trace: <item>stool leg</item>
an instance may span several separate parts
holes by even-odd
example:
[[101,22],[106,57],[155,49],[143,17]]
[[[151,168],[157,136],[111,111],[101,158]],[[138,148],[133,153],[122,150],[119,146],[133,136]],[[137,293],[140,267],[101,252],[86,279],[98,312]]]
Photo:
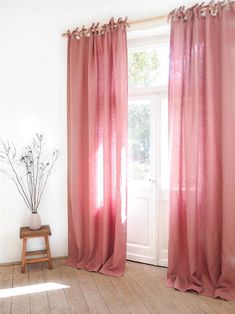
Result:
[[47,253],[48,261],[49,269],[52,269],[52,263],[50,249],[49,241],[48,236],[45,236],[45,241]]
[[27,238],[23,238],[23,242],[22,253],[22,259],[21,268],[21,272],[23,273],[25,272],[26,258],[27,241]]

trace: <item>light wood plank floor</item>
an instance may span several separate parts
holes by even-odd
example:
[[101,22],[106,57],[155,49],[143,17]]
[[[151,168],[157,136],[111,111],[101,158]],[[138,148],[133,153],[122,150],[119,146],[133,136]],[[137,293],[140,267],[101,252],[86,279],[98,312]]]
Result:
[[36,313],[40,314],[49,313],[57,314],[70,313],[115,313],[119,314],[124,313],[136,313],[140,314],[151,313],[158,313],[162,314],[169,313],[194,313],[198,314],[203,313],[219,313],[217,314],[235,313],[235,302],[229,302],[200,296],[193,293],[183,293],[166,287],[165,283],[166,277],[166,269],[132,262],[127,262],[127,266],[125,275],[119,279],[106,276],[81,270],[77,270],[63,265],[63,260],[58,260],[53,262],[53,269],[49,270],[46,263],[27,265],[27,272],[23,274],[20,271],[20,265],[4,266],[0,266],[0,292],[10,288],[46,283],[57,283],[65,285],[69,287],[64,289],[54,290],[0,298],[0,314],[21,313],[21,314]]

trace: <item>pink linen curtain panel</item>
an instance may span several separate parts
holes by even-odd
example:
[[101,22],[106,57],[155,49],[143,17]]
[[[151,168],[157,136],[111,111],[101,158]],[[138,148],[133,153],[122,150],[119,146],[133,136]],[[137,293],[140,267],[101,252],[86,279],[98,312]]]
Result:
[[94,24],[88,29],[77,29],[71,33],[67,32],[68,40],[68,237],[69,249],[67,265],[118,277],[124,273],[126,256],[126,166],[127,144],[127,104],[128,100],[127,83],[127,55],[126,22],[119,19],[116,24],[112,18],[109,23],[100,27]]
[[235,141],[235,3],[226,4],[218,3],[211,6],[195,6],[187,10],[181,8],[170,15],[171,21],[169,95],[169,116],[171,174],[170,193],[170,223],[168,285],[183,291],[194,290],[203,295],[222,298],[235,301]]

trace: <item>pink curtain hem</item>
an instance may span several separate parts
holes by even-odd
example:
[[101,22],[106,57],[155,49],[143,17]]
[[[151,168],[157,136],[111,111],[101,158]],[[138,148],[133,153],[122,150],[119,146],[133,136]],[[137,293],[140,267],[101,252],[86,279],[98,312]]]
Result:
[[227,290],[225,291],[221,289],[207,290],[202,287],[195,285],[184,285],[179,282],[180,281],[176,282],[168,279],[167,283],[167,287],[176,289],[177,290],[186,293],[192,291],[193,291],[203,296],[217,298],[223,299],[229,301],[234,301],[235,297],[235,289],[230,289],[229,291]]
[[71,267],[82,270],[86,270],[92,272],[99,272],[100,274],[114,277],[119,278],[122,276],[123,276],[125,270],[125,266],[120,268],[120,269],[110,269],[106,266],[107,267],[102,267],[102,264],[100,268],[96,266],[88,265],[83,265],[82,263],[78,263],[69,259],[64,262],[65,267],[66,266]]

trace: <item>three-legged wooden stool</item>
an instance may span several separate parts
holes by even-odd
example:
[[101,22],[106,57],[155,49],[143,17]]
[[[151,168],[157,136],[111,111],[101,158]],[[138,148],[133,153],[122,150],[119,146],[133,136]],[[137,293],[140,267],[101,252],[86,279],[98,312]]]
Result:
[[[49,268],[50,269],[52,269],[52,263],[50,249],[49,243],[49,239],[48,238],[51,234],[50,226],[48,225],[44,225],[38,230],[32,230],[27,227],[21,227],[20,230],[20,238],[23,240],[22,255],[21,272],[24,273],[26,264],[28,264],[40,262],[48,262]],[[46,246],[44,250],[31,251],[27,251],[27,240],[31,238],[36,238],[39,237],[44,237],[45,241],[45,246]],[[37,255],[41,255],[40,257],[28,258],[26,257],[29,256],[34,256]]]

